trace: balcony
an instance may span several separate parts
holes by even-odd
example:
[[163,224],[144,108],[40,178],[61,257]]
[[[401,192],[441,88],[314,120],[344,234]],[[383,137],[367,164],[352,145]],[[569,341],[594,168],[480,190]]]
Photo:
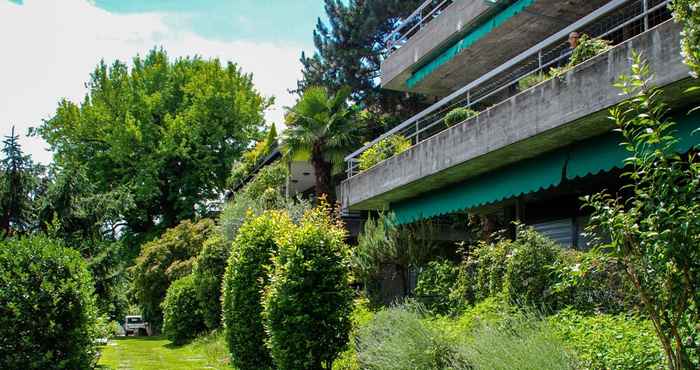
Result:
[[[352,210],[385,209],[411,198],[423,196],[493,171],[609,132],[613,125],[607,118],[607,109],[620,102],[622,98],[612,84],[618,76],[629,71],[629,58],[633,50],[642,52],[655,74],[652,84],[665,87],[669,103],[673,106],[687,105],[689,98],[697,103],[697,98],[682,94],[690,81],[688,68],[682,63],[680,51],[680,27],[669,20],[620,44],[608,52],[577,66],[561,77],[553,79],[510,97],[483,111],[477,116],[453,127],[424,138],[416,131],[412,137],[418,142],[412,148],[344,181],[341,186],[343,207]],[[415,128],[415,120],[407,125],[399,126],[396,131]],[[647,25],[649,12],[643,12],[640,19]],[[352,164],[357,152],[346,159]],[[634,16],[625,23],[640,20]]]
[[390,53],[381,66],[381,86],[386,89],[421,93],[432,96],[443,97],[488,72],[492,66],[501,64],[570,24],[580,19],[608,2],[604,0],[512,0],[508,1],[462,0],[434,1],[428,0],[415,13],[402,22],[389,39]]

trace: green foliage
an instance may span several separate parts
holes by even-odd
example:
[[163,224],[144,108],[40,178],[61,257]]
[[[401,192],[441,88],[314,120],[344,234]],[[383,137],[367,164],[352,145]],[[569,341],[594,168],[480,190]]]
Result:
[[41,170],[41,166],[35,166],[32,162],[31,157],[23,154],[19,141],[19,136],[15,134],[14,125],[10,135],[3,140],[2,154],[4,158],[0,161],[0,233],[9,234],[23,234],[28,232],[33,225],[34,220],[32,198],[38,184],[38,177],[36,172]]
[[631,195],[626,202],[603,192],[584,199],[593,211],[589,232],[610,237],[610,244],[604,251],[623,264],[629,280],[635,288],[654,327],[668,360],[670,369],[679,369],[697,366],[699,352],[696,343],[700,342],[697,324],[700,320],[700,267],[695,261],[700,259],[700,170],[695,150],[683,157],[676,153],[675,144],[679,141],[673,134],[674,123],[666,119],[667,107],[662,101],[661,90],[647,85],[651,74],[648,65],[635,55],[631,75],[621,77],[617,85],[625,96],[630,98],[611,110],[610,113],[624,139],[622,145],[631,155],[625,162],[628,170],[621,176],[630,184],[627,189]]
[[[416,95],[381,89],[377,80],[380,70],[380,64],[385,59],[388,47],[389,35],[396,27],[397,21],[410,15],[424,1],[418,0],[394,0],[343,2],[324,0],[324,5],[328,22],[320,22],[314,31],[313,38],[316,49],[313,55],[308,56],[302,52],[301,61],[303,66],[301,79],[298,83],[298,93],[312,86],[325,86],[332,92],[338,91],[344,86],[351,86],[353,101],[372,112],[380,112],[397,117],[399,122],[420,111],[425,105],[425,99]],[[368,134],[369,139],[376,137],[384,131],[374,126]]]
[[276,163],[262,168],[250,182],[243,187],[237,194],[244,194],[253,199],[262,198],[269,189],[273,189],[277,194],[281,194],[284,188],[289,172],[287,165],[282,160]]
[[543,73],[533,73],[523,78],[518,81],[518,87],[519,91],[523,91],[535,86],[553,77],[552,75]]
[[670,5],[673,12],[673,16],[675,21],[683,26],[682,37],[682,41],[683,55],[685,59],[685,63],[691,68],[693,75],[696,79],[700,74],[700,2],[697,0],[673,0]]
[[474,251],[467,259],[466,263],[476,263],[475,290],[475,296],[476,300],[482,300],[498,294],[503,291],[504,279],[507,269],[508,256],[513,248],[511,240],[502,240],[492,244],[481,242]]
[[315,189],[317,195],[325,194],[329,196],[329,201],[334,204],[334,185],[332,181],[332,172],[341,172],[344,168],[344,157],[354,149],[358,141],[359,132],[357,126],[353,124],[356,110],[348,106],[348,100],[350,96],[350,89],[344,87],[334,94],[324,87],[307,87],[294,107],[290,108],[287,117],[287,128],[284,133],[283,140],[283,152],[287,158],[293,158],[301,156],[310,156],[310,160],[314,168],[315,178]]
[[201,312],[204,322],[209,330],[217,329],[221,326],[221,303],[222,282],[226,266],[231,250],[231,245],[223,241],[223,236],[216,232],[206,240],[194,264],[192,272],[197,299],[200,303],[201,307]]
[[0,369],[89,369],[94,363],[96,354],[94,341],[96,337],[96,310],[93,292],[93,283],[85,262],[78,252],[60,246],[57,242],[41,237],[34,237],[0,242],[0,320]]
[[562,254],[562,258],[555,262],[556,283],[552,289],[555,295],[553,304],[560,308],[570,306],[581,312],[596,313],[608,313],[613,314],[628,311],[639,306],[639,300],[634,292],[634,288],[626,278],[624,269],[618,262],[594,250],[585,253],[574,251],[567,251]]
[[107,339],[112,338],[119,334],[120,329],[120,324],[116,321],[112,320],[106,315],[102,315],[97,317],[96,324],[96,329],[95,331],[97,339]]
[[227,341],[234,365],[240,369],[258,369],[270,367],[273,361],[265,345],[267,337],[263,324],[261,297],[269,282],[268,275],[272,268],[272,257],[277,252],[276,238],[283,237],[291,232],[293,225],[287,213],[276,211],[269,211],[257,216],[250,214],[247,220],[241,227],[234,242],[233,249],[225,274],[223,286],[223,319],[225,324]]
[[135,265],[131,268],[133,273],[133,289],[145,320],[149,321],[154,328],[159,328],[162,318],[161,303],[165,297],[168,288],[172,282],[191,273],[193,265],[205,242],[216,230],[214,222],[208,219],[204,219],[195,224],[189,221],[184,221],[176,227],[168,230],[159,238],[144,245]]
[[664,357],[664,353],[655,337],[653,326],[648,320],[627,317],[623,315],[609,315],[603,314],[588,316],[583,315],[573,310],[564,310],[548,319],[558,336],[564,340],[567,346],[576,353],[579,360],[578,368],[595,369],[658,369],[667,366]]
[[395,214],[381,215],[375,220],[370,217],[365,223],[363,232],[358,236],[358,245],[352,250],[351,261],[354,276],[368,285],[381,274],[383,269],[388,265],[392,265],[400,276],[405,294],[408,294],[408,274],[411,267],[422,267],[434,258],[438,250],[438,243],[432,240],[435,233],[435,225],[430,221],[418,222],[408,225],[396,225]]
[[454,302],[451,298],[453,297],[452,292],[457,283],[459,272],[458,266],[451,262],[442,260],[429,262],[426,267],[420,272],[414,294],[416,298],[428,311],[438,314],[448,314],[454,307],[458,307],[460,302]]
[[179,345],[183,344],[193,339],[199,334],[206,330],[206,326],[204,322],[200,303],[197,297],[197,292],[193,275],[188,275],[173,282],[167,290],[166,296],[161,305],[163,313],[163,331],[166,335],[174,344]]
[[131,233],[147,233],[157,226],[160,230],[177,225],[182,220],[208,215],[211,202],[217,200],[226,188],[226,181],[231,164],[259,134],[264,121],[263,112],[272,101],[261,96],[254,88],[251,75],[246,75],[234,64],[222,65],[218,59],[204,60],[198,57],[170,60],[163,50],[153,49],[143,57],[136,56],[129,64],[117,60],[109,67],[102,61],[90,76],[87,97],[79,105],[63,99],[54,116],[42,124],[37,131],[49,144],[58,165],[65,169],[84,168],[89,182],[95,184],[98,193],[106,193],[123,187],[128,189],[136,205],[122,215]]
[[400,135],[393,135],[381,140],[361,154],[359,158],[359,167],[362,172],[385,160],[401,153],[409,149],[412,145],[410,140]]
[[361,369],[381,370],[406,369],[443,369],[448,368],[456,354],[455,344],[446,334],[443,329],[433,325],[418,312],[400,306],[393,308],[385,309],[375,314],[373,318],[369,324],[360,328],[357,344],[357,355]]
[[468,108],[462,107],[452,109],[445,117],[444,120],[447,127],[451,127],[457,124],[465,121],[469,119],[478,115],[478,112]]
[[269,348],[276,367],[283,369],[330,369],[333,362],[346,345],[351,327],[350,316],[352,309],[352,291],[348,286],[348,266],[347,247],[344,242],[346,235],[341,220],[330,218],[330,208],[321,206],[306,214],[300,226],[283,235],[278,240],[278,253],[274,258],[274,273],[263,299],[265,327],[269,334]]
[[243,153],[240,160],[236,162],[232,168],[230,175],[227,181],[229,187],[235,188],[243,183],[250,175],[257,165],[259,165],[264,158],[272,153],[272,151],[278,146],[277,137],[277,132],[274,123],[268,131],[265,140],[260,141],[252,148]]
[[567,67],[572,67],[584,62],[594,57],[611,49],[610,42],[606,40],[598,38],[592,38],[586,34],[582,34],[579,39],[579,43],[572,53]]
[[369,301],[363,298],[355,299],[353,311],[351,317],[352,328],[349,341],[346,349],[338,357],[333,363],[332,370],[361,370],[359,361],[357,357],[357,349],[355,345],[359,340],[359,333],[360,329],[368,325],[372,321],[374,314],[368,307]]
[[551,288],[556,282],[552,266],[560,258],[561,248],[553,241],[538,233],[533,228],[519,227],[516,240],[512,244],[504,278],[504,291],[509,299],[515,303],[534,306],[540,308],[544,308],[548,302],[552,293]]

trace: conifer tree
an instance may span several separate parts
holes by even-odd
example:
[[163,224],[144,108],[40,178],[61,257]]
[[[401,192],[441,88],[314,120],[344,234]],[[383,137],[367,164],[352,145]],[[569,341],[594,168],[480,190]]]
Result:
[[0,232],[11,234],[26,232],[31,223],[32,205],[32,195],[36,182],[33,173],[34,167],[30,157],[23,154],[19,140],[19,136],[15,134],[15,130],[13,125],[10,135],[5,137],[3,141],[2,153],[3,157],[0,163]]

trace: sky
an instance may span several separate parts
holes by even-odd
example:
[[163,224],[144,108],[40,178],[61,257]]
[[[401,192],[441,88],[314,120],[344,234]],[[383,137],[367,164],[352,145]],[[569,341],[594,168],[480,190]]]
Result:
[[137,53],[142,55],[155,46],[163,46],[171,58],[196,54],[208,59],[216,57],[239,64],[245,73],[253,73],[255,85],[264,96],[275,96],[277,104],[266,112],[267,121],[281,125],[284,107],[294,104],[294,97],[286,91],[295,87],[301,68],[299,58],[302,51],[313,52],[312,32],[319,16],[323,14],[322,0],[0,0],[0,45],[4,51],[0,59],[0,136],[8,135],[13,124],[20,136],[24,151],[40,162],[49,164],[51,157],[42,139],[26,137],[28,128],[39,126],[44,119],[50,118],[62,97],[79,103],[84,96],[89,75],[101,58],[109,64],[115,60],[130,61]]

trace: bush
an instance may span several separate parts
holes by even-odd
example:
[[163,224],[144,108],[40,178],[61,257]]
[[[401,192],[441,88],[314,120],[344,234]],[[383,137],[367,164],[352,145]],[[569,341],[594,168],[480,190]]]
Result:
[[250,198],[254,199],[261,198],[268,189],[272,189],[276,190],[278,194],[281,194],[285,186],[287,177],[289,173],[286,163],[282,161],[278,161],[277,163],[263,167],[248,184],[247,184],[238,192],[246,194]]
[[580,362],[578,368],[597,369],[653,369],[666,368],[665,357],[657,339],[651,322],[644,320],[627,317],[623,315],[608,315],[604,314],[589,316],[585,316],[575,311],[567,309],[549,318],[550,324],[556,332],[577,355]]
[[452,110],[445,116],[444,120],[447,127],[451,127],[457,124],[465,121],[475,116],[479,113],[469,108],[459,107]]
[[171,342],[177,345],[181,345],[194,338],[199,334],[205,331],[206,327],[202,315],[200,307],[200,303],[197,299],[193,275],[188,275],[173,282],[170,286],[167,291],[166,297],[162,304],[163,316],[163,331]]
[[352,291],[348,286],[348,251],[344,241],[346,235],[343,226],[329,217],[330,211],[327,207],[320,207],[306,214],[300,226],[285,235],[280,235],[278,253],[274,258],[274,273],[264,298],[264,310],[265,326],[270,336],[269,346],[275,365],[282,369],[312,369],[329,368],[333,361],[346,345],[351,326],[349,318],[352,308]]
[[523,91],[535,86],[551,78],[552,76],[548,74],[540,73],[533,73],[523,78],[518,81],[518,87],[519,91]]
[[592,38],[586,34],[584,34],[580,37],[578,45],[571,54],[568,66],[572,67],[584,62],[602,53],[611,49],[610,42],[606,40],[598,38]]
[[171,283],[179,278],[190,274],[195,260],[202,248],[204,243],[216,230],[213,220],[206,219],[194,224],[189,221],[184,221],[176,227],[168,230],[158,239],[144,245],[133,269],[133,283],[134,291],[144,317],[155,329],[159,329],[162,321],[161,303],[165,297],[166,292]]
[[511,302],[543,308],[550,305],[554,286],[556,282],[553,266],[560,257],[561,249],[556,243],[531,228],[519,228],[517,240],[512,243],[511,255],[508,260],[504,283],[504,290]]
[[197,299],[201,305],[201,310],[203,319],[208,329],[212,330],[221,326],[221,297],[222,281],[231,249],[230,244],[224,242],[223,237],[219,234],[214,234],[205,242],[202,250],[198,256],[193,268],[193,276]]
[[462,302],[454,302],[452,292],[455,288],[457,283],[459,271],[458,266],[451,262],[447,261],[433,261],[428,263],[425,269],[420,272],[414,293],[417,300],[429,311],[435,314],[447,314]]
[[465,263],[472,264],[476,264],[475,289],[475,300],[479,301],[498,294],[502,292],[503,288],[503,282],[507,267],[507,259],[513,247],[511,241],[507,240],[501,240],[494,244],[489,244],[481,242],[467,259]]
[[355,299],[352,315],[351,317],[352,329],[349,342],[345,351],[341,353],[333,363],[332,370],[361,370],[359,361],[357,357],[356,343],[359,341],[359,330],[369,324],[372,320],[374,315],[372,311],[368,308],[370,302],[366,299]]
[[362,369],[382,370],[405,369],[446,369],[456,356],[455,343],[450,341],[443,330],[423,319],[422,315],[414,310],[403,307],[388,308],[377,313],[369,324],[361,328],[360,327],[357,346],[357,356]]
[[226,335],[229,348],[235,367],[242,369],[255,369],[268,367],[273,363],[265,346],[266,334],[263,326],[261,296],[269,282],[268,273],[271,269],[271,258],[277,249],[275,238],[282,237],[291,232],[292,222],[284,212],[268,211],[257,217],[252,215],[241,227],[235,241],[224,279],[223,290],[223,317],[226,329]]
[[411,141],[408,139],[400,135],[393,135],[381,140],[361,154],[359,158],[359,167],[362,172],[385,160],[401,153],[407,150],[411,147]]
[[96,351],[94,342],[96,338],[96,306],[93,289],[93,282],[83,259],[77,251],[62,247],[58,243],[42,237],[34,237],[0,242],[0,368],[9,369],[80,369],[91,368],[94,364]]
[[575,307],[578,311],[592,313],[618,313],[628,311],[635,307],[639,306],[639,299],[629,281],[626,277],[624,269],[614,260],[595,251],[583,253],[575,251],[566,251],[555,266],[557,282],[553,288],[555,295],[556,307],[563,308],[568,306]]

